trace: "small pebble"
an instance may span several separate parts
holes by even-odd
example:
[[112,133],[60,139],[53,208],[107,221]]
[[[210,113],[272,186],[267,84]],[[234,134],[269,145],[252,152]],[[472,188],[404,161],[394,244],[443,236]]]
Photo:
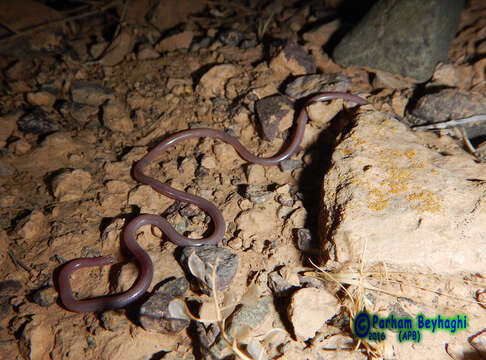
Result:
[[296,231],[297,241],[297,247],[302,251],[308,251],[312,249],[313,248],[312,239],[311,233],[309,229],[301,228],[303,229],[299,229]]
[[170,295],[174,297],[183,297],[189,289],[189,283],[186,278],[182,277],[177,277],[179,278],[174,278],[164,283],[159,287],[157,288],[156,293],[164,293]]
[[115,97],[114,93],[109,89],[97,84],[93,84],[81,81],[74,81],[71,86],[71,94],[73,102],[89,105],[95,106],[99,106],[109,99],[114,99]]
[[24,139],[20,139],[16,140],[9,144],[8,149],[17,155],[23,155],[27,153],[31,150],[32,147],[29,142],[28,142]]
[[45,111],[39,107],[37,107],[30,113],[25,115],[18,120],[17,124],[20,130],[26,133],[31,133],[43,135],[62,129],[57,118],[56,118],[54,114]]
[[166,334],[167,333],[176,333],[187,327],[191,321],[184,319],[174,319],[169,310],[170,302],[178,298],[166,293],[154,292],[143,304],[140,309],[139,319],[142,326],[145,330]]
[[221,32],[218,37],[218,40],[222,42],[223,44],[231,46],[237,46],[241,41],[243,37],[243,33],[237,30],[228,30]]
[[190,48],[190,51],[198,51],[198,50],[207,48],[211,45],[212,39],[209,37],[204,37],[194,41],[193,42]]
[[301,165],[301,161],[300,160],[292,159],[288,159],[281,161],[279,165],[282,171],[288,173],[290,173]]
[[279,95],[273,95],[256,101],[255,106],[255,110],[258,116],[258,120],[260,124],[265,140],[274,140],[279,133],[291,127],[293,121],[294,113],[293,106],[289,99],[285,96]]
[[248,199],[252,201],[254,203],[262,203],[268,200],[273,196],[272,192],[266,190],[259,186],[253,185],[248,185],[245,189],[243,196]]
[[310,75],[303,75],[298,77],[287,85],[285,90],[285,94],[292,98],[297,99],[303,98],[315,93],[331,91],[346,92],[351,82],[351,81],[347,76],[340,74],[314,74]]
[[45,106],[52,107],[56,101],[56,97],[52,94],[46,91],[41,91],[37,92],[32,92],[27,94],[27,101],[31,104],[37,106]]
[[46,307],[51,305],[55,303],[57,296],[57,291],[52,287],[45,287],[35,291],[32,296],[32,301],[37,304],[41,306]]
[[101,43],[96,43],[92,45],[91,46],[89,49],[90,55],[95,59],[99,58],[103,53],[105,50],[109,45],[109,43],[107,42],[99,42]]
[[107,330],[111,331],[115,331],[126,325],[128,325],[128,321],[124,311],[120,310],[108,310],[101,313],[100,317],[101,325]]
[[103,124],[108,128],[113,131],[125,133],[129,133],[134,129],[133,123],[129,115],[127,110],[123,104],[118,101],[113,101],[113,100],[104,104],[103,109]]
[[66,102],[60,106],[59,110],[63,115],[63,117],[70,116],[78,123],[82,125],[88,123],[91,119],[96,118],[99,111],[98,107],[94,106],[87,105],[75,103],[68,103]]
[[271,60],[270,67],[276,74],[282,76],[295,75],[313,74],[317,71],[316,65],[312,56],[308,54],[304,48],[296,42],[289,42],[278,55]]
[[207,169],[214,169],[217,167],[217,163],[214,157],[210,155],[206,154],[205,153],[203,157],[201,160],[201,166],[202,166]]
[[276,271],[274,271],[269,274],[267,282],[268,287],[271,289],[272,293],[273,293],[278,296],[286,296],[292,290],[296,288],[291,284],[284,280],[282,276]]
[[290,194],[282,194],[277,197],[277,201],[282,205],[286,207],[292,207],[294,203],[294,201]]
[[[262,165],[256,164],[249,164],[246,168],[246,172],[248,183],[252,184],[252,185],[265,183],[265,169]],[[236,185],[238,184],[233,184]]]
[[240,47],[242,49],[249,49],[257,46],[258,45],[258,41],[255,39],[246,39],[241,42]]
[[159,58],[160,56],[159,52],[158,52],[153,48],[151,44],[141,44],[138,49],[137,58],[142,61],[146,60],[150,60]]
[[228,249],[210,245],[205,245],[198,247],[186,247],[182,249],[181,262],[192,275],[197,279],[200,290],[207,293],[212,287],[213,281],[213,267],[217,265],[215,274],[216,278],[214,281],[218,291],[222,290],[228,287],[236,273],[239,261],[238,256]]
[[65,201],[80,200],[84,192],[89,186],[92,180],[90,173],[86,171],[79,169],[74,170],[63,170],[52,179],[51,184],[53,194],[58,201]]

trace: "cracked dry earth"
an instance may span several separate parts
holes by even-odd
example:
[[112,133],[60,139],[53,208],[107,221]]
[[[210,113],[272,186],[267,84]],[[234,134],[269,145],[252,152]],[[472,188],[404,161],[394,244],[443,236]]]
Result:
[[[20,60],[13,66],[2,57],[2,69],[8,69],[10,91],[2,96],[2,114],[0,174],[1,195],[0,202],[0,359],[176,359],[223,358],[237,355],[217,338],[219,330],[214,324],[183,320],[159,322],[158,314],[167,308],[166,294],[185,299],[191,312],[202,318],[214,318],[213,299],[183,264],[189,254],[164,239],[159,230],[146,225],[139,232],[138,241],[154,262],[154,278],[146,297],[122,310],[78,314],[63,309],[56,288],[56,277],[62,264],[77,257],[114,256],[118,264],[109,267],[81,269],[70,280],[77,298],[82,299],[128,290],[139,272],[119,243],[125,223],[142,213],[161,214],[181,233],[196,239],[211,230],[210,218],[197,207],[172,200],[133,180],[130,170],[144,154],[166,136],[187,128],[208,127],[224,130],[236,136],[252,152],[260,156],[274,155],[284,145],[301,102],[295,100],[317,91],[346,91],[364,96],[373,104],[364,110],[374,109],[401,119],[414,89],[410,82],[392,89],[377,81],[370,83],[370,73],[363,69],[343,68],[333,62],[309,34],[303,46],[293,43],[273,53],[269,62],[263,44],[243,48],[216,40],[212,45],[190,50],[173,45],[192,41],[192,33],[183,32],[176,40],[158,44],[157,53],[150,47],[139,47],[136,54],[130,51],[118,65],[104,66],[96,62],[82,65],[68,58],[44,57]],[[318,252],[321,187],[331,155],[345,123],[358,116],[360,110],[337,100],[308,107],[310,119],[300,150],[282,165],[266,167],[247,163],[238,156],[231,146],[212,139],[191,139],[170,149],[149,166],[148,174],[178,189],[210,199],[222,212],[228,226],[221,245],[231,275],[220,291],[221,297],[243,299],[226,324],[250,359],[260,348],[254,342],[274,328],[283,329],[267,342],[257,342],[266,352],[265,359],[366,359],[370,353],[351,350],[355,341],[349,331],[349,317],[335,295],[339,289],[333,282],[324,283],[303,273]],[[470,34],[456,39],[450,52],[458,89],[484,91],[484,73],[462,62],[463,49],[470,45]],[[424,358],[424,350],[436,349],[451,339],[445,335],[428,347],[412,344],[404,351],[400,344],[384,352],[386,358]],[[475,26],[478,32],[486,27],[467,10],[462,19],[463,34]],[[305,19],[298,10],[287,31],[295,38]],[[388,310],[394,296],[380,298],[376,293],[367,297]],[[434,76],[435,85],[449,80],[447,68],[439,67]],[[485,319],[484,310],[478,304],[469,312],[480,323]],[[467,155],[450,140],[444,140],[451,153]],[[440,150],[440,140],[430,134],[427,147]],[[299,80],[303,74],[328,74]],[[475,344],[484,349],[484,333]],[[431,296],[426,300],[435,305],[438,298]],[[436,286],[425,279],[420,285]],[[454,350],[461,354],[461,341]]]

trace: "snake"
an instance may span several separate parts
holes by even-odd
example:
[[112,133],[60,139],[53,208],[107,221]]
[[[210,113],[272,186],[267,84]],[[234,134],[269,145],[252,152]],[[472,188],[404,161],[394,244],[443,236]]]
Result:
[[253,154],[234,136],[222,130],[207,128],[201,128],[182,130],[168,137],[153,148],[136,163],[133,170],[133,177],[139,182],[149,186],[155,191],[180,202],[193,204],[200,208],[211,218],[213,231],[206,237],[199,239],[192,239],[182,235],[163,217],[151,214],[143,214],[136,217],[128,223],[123,232],[122,240],[126,248],[132,255],[137,265],[139,273],[135,283],[125,292],[86,299],[78,300],[74,296],[70,281],[72,274],[82,268],[110,265],[115,263],[114,258],[110,256],[104,256],[89,258],[79,258],[71,260],[62,266],[58,278],[59,293],[62,304],[66,309],[75,312],[98,312],[110,309],[123,308],[137,300],[145,294],[152,282],[154,270],[153,263],[149,255],[137,242],[137,230],[144,225],[150,225],[158,227],[167,239],[176,245],[184,247],[189,246],[216,245],[223,239],[226,228],[224,217],[218,208],[211,202],[204,198],[178,190],[145,174],[146,167],[169,148],[185,140],[192,138],[211,138],[220,140],[232,146],[243,159],[251,163],[267,166],[276,165],[293,155],[298,149],[303,138],[308,117],[307,106],[313,103],[339,99],[365,106],[369,102],[356,95],[343,92],[323,92],[312,96],[306,100],[304,105],[298,113],[292,136],[282,150],[272,157],[260,157]]

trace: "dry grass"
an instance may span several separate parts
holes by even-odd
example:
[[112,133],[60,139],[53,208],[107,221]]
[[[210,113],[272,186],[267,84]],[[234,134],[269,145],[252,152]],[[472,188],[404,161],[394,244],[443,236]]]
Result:
[[[440,311],[463,310],[467,306],[475,303],[485,309],[486,305],[479,297],[482,289],[486,289],[486,279],[476,274],[461,276],[448,276],[415,272],[395,271],[390,271],[385,264],[381,264],[376,271],[367,271],[365,258],[367,241],[365,239],[360,259],[353,264],[360,264],[359,269],[353,268],[350,262],[337,271],[328,271],[312,263],[316,270],[306,271],[304,274],[335,284],[344,291],[349,302],[345,307],[349,315],[349,331],[353,328],[353,320],[359,312],[364,311],[371,313],[376,311],[366,295],[370,293],[377,293],[399,299],[408,299],[417,304],[423,304]],[[357,339],[353,350],[363,351],[370,358],[382,358],[386,352],[386,341],[378,343],[370,342],[365,339]],[[454,294],[455,286],[466,290],[472,296],[458,295]],[[432,301],[431,297],[435,299],[442,299],[445,304],[439,305],[439,301]],[[420,285],[425,282],[427,286]],[[446,290],[435,290],[441,288]]]
[[[229,290],[222,294],[217,290],[216,279],[216,272],[218,261],[214,265],[208,264],[204,265],[211,269],[211,272],[207,278],[206,274],[201,272],[201,267],[196,271],[202,279],[209,278],[211,281],[210,288],[212,301],[214,306],[214,311],[204,318],[200,318],[192,314],[183,300],[177,299],[170,304],[169,311],[174,318],[178,318],[192,320],[205,324],[216,324],[220,332],[220,336],[222,340],[231,351],[239,358],[245,360],[262,360],[266,359],[266,353],[265,348],[273,337],[278,333],[286,333],[281,329],[276,328],[272,329],[262,336],[252,336],[252,330],[246,327],[241,328],[232,338],[226,331],[225,321],[234,311],[239,304],[252,305],[256,304],[261,295],[257,284],[251,284],[241,298],[237,301],[234,294]],[[244,339],[250,338],[251,339],[246,345],[246,352],[241,349],[241,345]],[[196,264],[200,261],[191,261]],[[194,254],[190,256],[198,256]]]

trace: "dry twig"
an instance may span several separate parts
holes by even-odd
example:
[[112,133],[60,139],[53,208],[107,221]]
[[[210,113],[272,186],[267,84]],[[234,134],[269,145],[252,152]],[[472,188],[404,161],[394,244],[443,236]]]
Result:
[[482,121],[486,121],[486,113],[481,115],[476,115],[469,117],[461,119],[450,120],[431,124],[423,125],[412,126],[412,130],[436,130],[449,128]]

